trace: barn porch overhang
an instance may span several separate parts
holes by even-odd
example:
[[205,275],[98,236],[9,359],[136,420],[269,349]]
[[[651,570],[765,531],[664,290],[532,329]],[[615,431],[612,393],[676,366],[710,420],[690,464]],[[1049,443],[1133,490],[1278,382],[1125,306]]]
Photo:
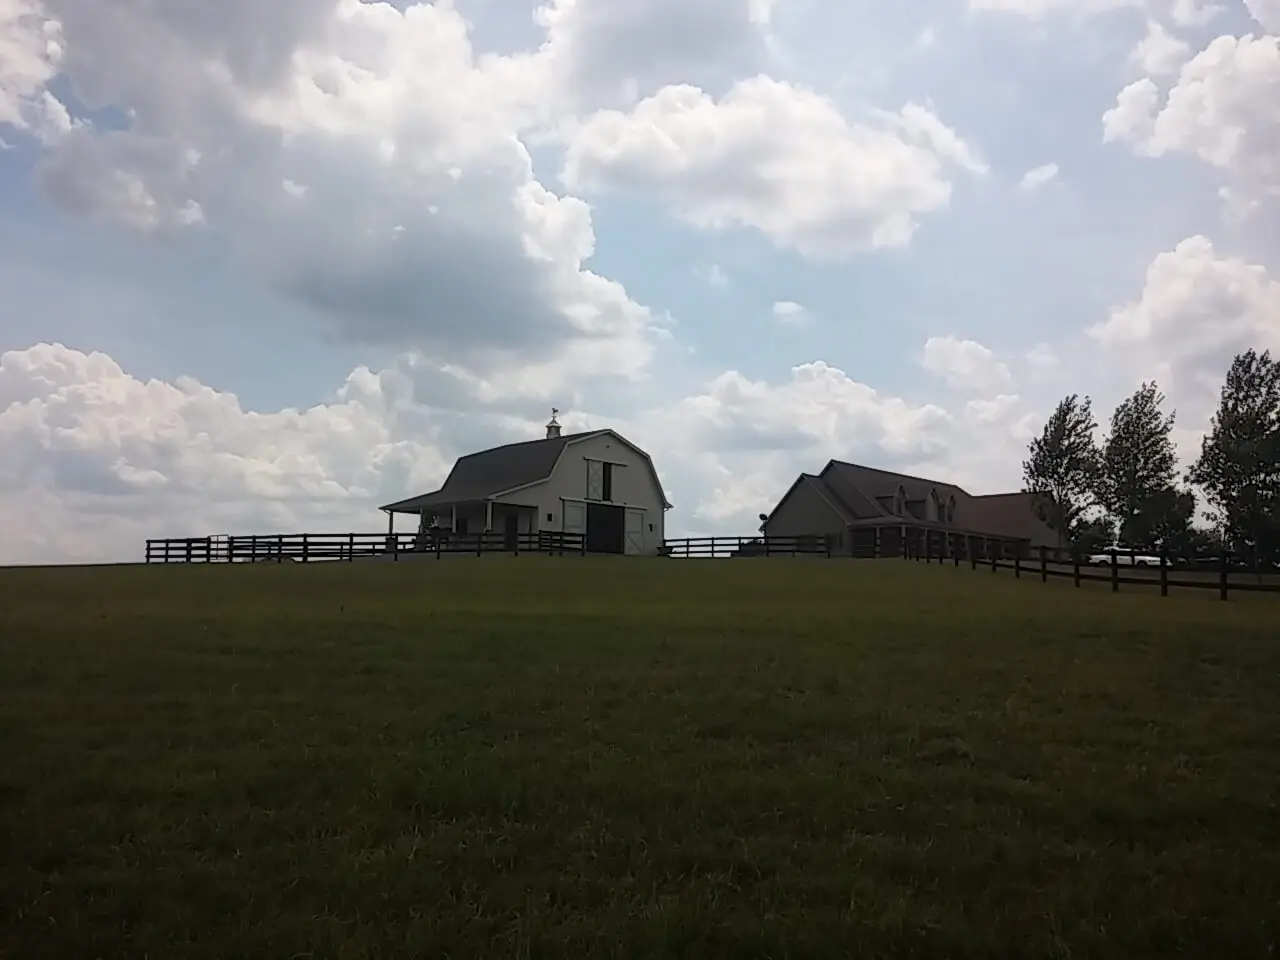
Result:
[[432,526],[457,531],[459,515],[482,511],[484,516],[483,528],[486,532],[494,529],[494,515],[496,509],[499,513],[512,511],[535,512],[538,508],[532,504],[520,503],[497,496],[493,497],[439,497],[435,495],[428,495],[388,505],[379,509],[387,514],[389,532],[393,529],[395,516],[406,514],[419,517],[418,530],[423,533]]

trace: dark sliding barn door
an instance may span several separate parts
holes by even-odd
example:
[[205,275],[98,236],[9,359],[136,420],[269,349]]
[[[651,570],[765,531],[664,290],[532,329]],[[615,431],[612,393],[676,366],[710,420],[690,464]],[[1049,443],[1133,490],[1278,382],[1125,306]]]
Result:
[[616,506],[609,504],[587,503],[587,523],[586,548],[588,552],[623,554],[625,549],[625,509],[621,506]]

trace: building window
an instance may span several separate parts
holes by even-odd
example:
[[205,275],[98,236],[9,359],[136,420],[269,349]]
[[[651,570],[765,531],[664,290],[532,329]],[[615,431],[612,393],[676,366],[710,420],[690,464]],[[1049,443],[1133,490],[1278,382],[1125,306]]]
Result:
[[546,516],[547,522],[554,522],[554,513],[548,512]]
[[612,490],[613,464],[605,461],[602,465],[602,488],[601,499],[604,501],[612,501]]

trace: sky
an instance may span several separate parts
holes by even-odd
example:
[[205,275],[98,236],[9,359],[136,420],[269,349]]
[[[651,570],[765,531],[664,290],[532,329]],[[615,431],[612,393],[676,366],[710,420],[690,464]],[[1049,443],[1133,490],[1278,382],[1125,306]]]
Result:
[[1025,446],[1063,395],[1090,395],[1100,421],[1145,379],[1164,390],[1184,463],[1194,459],[1233,353],[1280,346],[1280,0],[649,0],[459,0],[425,3],[348,0],[0,0],[0,563],[136,561],[148,536],[384,530],[378,505],[436,488],[458,455],[540,435],[554,406],[568,431],[611,427],[650,452],[671,502],[667,535],[750,534],[796,476],[838,458],[957,483],[977,494],[1019,489]]

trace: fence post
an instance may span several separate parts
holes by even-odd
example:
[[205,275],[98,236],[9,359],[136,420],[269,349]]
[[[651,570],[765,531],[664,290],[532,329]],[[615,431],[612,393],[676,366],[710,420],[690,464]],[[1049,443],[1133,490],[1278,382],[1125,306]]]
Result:
[[1162,546],[1160,557],[1160,582],[1161,594],[1164,598],[1168,596],[1168,568],[1167,553]]
[[831,559],[832,555],[832,544],[833,536],[828,533],[826,540],[826,555],[827,559]]
[[957,568],[960,566],[960,552],[958,548],[960,541],[957,536],[952,543],[953,566]]
[[302,533],[302,559],[304,563],[309,562],[309,535],[306,533]]
[[977,567],[977,551],[974,546],[973,538],[969,536],[966,536],[966,551],[969,555],[972,570],[976,571]]
[[587,550],[586,537],[584,532],[583,534],[579,534],[580,540],[580,556],[586,557]]
[[1228,599],[1228,587],[1229,583],[1228,572],[1229,568],[1228,557],[1228,553],[1224,550],[1221,556],[1220,565],[1219,588],[1219,599],[1224,601]]
[[1048,577],[1046,549],[1043,545],[1039,547],[1040,572],[1042,582],[1047,582]]
[[389,535],[391,541],[391,545],[393,557],[393,562],[398,562],[399,557],[398,534],[393,533]]
[[998,559],[995,550],[988,545],[987,549],[989,554],[991,570],[994,575],[998,570]]
[[483,539],[485,535],[479,532],[476,535],[476,556],[479,557],[482,553]]
[[1111,577],[1112,593],[1119,592],[1118,559],[1118,551],[1114,550],[1110,550],[1111,570]]
[[348,543],[347,558],[348,562],[353,562],[354,558],[354,533],[349,533],[348,538]]
[[1021,573],[1021,552],[1019,551],[1015,553],[1014,560],[1014,573],[1016,579],[1020,579]]

